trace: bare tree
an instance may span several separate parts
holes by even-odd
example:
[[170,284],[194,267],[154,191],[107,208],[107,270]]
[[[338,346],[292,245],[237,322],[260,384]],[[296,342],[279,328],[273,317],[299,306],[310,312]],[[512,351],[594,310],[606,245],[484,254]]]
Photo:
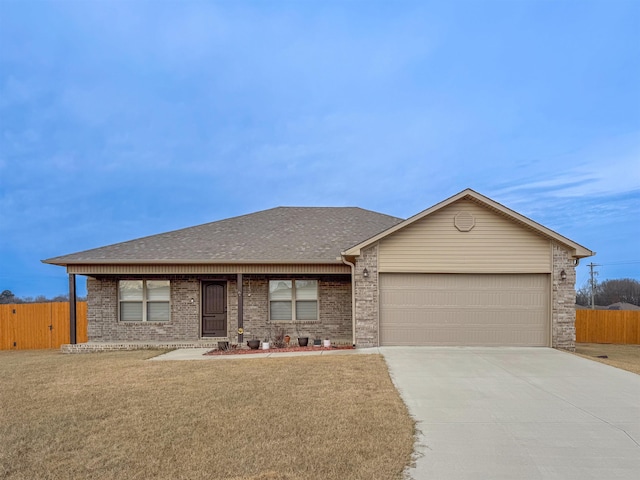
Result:
[[[64,302],[68,302],[69,298],[68,294],[61,294],[50,298],[45,295],[37,295],[35,298],[31,296],[21,297],[16,296],[9,290],[5,290],[0,293],[0,304],[11,304],[34,303]],[[86,297],[78,296],[76,301],[86,301]]]
[[[618,279],[606,280],[595,285],[595,304],[605,306],[619,302],[628,303],[640,306],[640,282],[634,279],[627,278],[623,279]],[[585,306],[589,306],[591,297],[591,285],[588,283],[576,291],[576,303]]]
[[640,305],[640,282],[629,278],[622,279],[608,280],[598,285],[597,294],[597,299],[604,305],[608,305],[619,302],[629,303],[635,305]]

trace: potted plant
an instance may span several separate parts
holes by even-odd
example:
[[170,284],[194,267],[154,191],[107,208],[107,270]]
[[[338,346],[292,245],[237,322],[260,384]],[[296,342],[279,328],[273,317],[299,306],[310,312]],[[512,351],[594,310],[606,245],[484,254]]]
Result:
[[265,339],[263,343],[262,344],[262,349],[264,350],[268,350],[270,347],[271,327],[269,324],[268,329],[265,330]]
[[300,347],[306,347],[308,344],[309,338],[308,336],[304,337],[301,337],[299,331],[297,322],[295,325],[296,333],[298,337],[298,343]]
[[322,345],[322,341],[321,338],[316,336],[314,339],[313,344],[315,346],[320,346]]
[[284,341],[286,346],[289,346],[290,341],[291,337],[289,335],[285,335],[284,337]]
[[331,342],[329,338],[327,337],[326,337],[323,343],[323,346],[326,348],[330,348],[331,346]]
[[250,349],[255,350],[257,350],[260,346],[260,341],[253,336],[252,339],[247,341],[247,345]]

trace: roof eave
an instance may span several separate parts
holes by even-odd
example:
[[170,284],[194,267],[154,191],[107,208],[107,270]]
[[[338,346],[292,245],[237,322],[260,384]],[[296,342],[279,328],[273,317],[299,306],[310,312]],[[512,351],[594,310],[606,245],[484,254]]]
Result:
[[324,264],[343,264],[340,258],[332,260],[326,259],[294,260],[289,259],[275,260],[262,260],[258,259],[236,260],[227,260],[217,259],[213,260],[201,259],[180,259],[160,260],[156,259],[146,260],[117,259],[113,260],[71,260],[67,261],[54,259],[41,260],[42,263],[66,267],[69,265],[205,265],[218,264],[222,265],[237,264],[245,265],[274,264],[296,265],[303,264],[319,265]]

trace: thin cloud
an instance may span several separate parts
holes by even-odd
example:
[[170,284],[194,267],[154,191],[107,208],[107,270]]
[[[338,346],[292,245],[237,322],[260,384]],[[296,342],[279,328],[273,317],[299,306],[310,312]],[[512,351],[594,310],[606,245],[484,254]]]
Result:
[[570,154],[557,156],[552,159],[553,163],[546,162],[542,164],[548,171],[544,173],[538,173],[535,177],[527,179],[517,178],[510,179],[509,186],[502,187],[497,191],[501,194],[513,196],[519,192],[542,192],[546,195],[557,197],[570,197],[620,195],[640,189],[640,131],[632,134],[617,136],[579,150]]

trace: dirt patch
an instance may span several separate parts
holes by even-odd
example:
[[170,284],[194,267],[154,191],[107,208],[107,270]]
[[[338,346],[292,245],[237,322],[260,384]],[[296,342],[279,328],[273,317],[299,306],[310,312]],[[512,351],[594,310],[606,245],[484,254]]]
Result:
[[332,347],[312,346],[303,347],[297,346],[289,346],[291,347],[277,348],[272,348],[265,350],[259,349],[255,350],[243,348],[230,349],[224,350],[211,350],[204,355],[235,355],[258,354],[283,353],[294,352],[312,352],[323,351],[346,350],[352,350],[354,346],[330,346]]
[[622,345],[606,344],[584,343],[577,343],[575,354],[587,358],[638,374],[640,374],[640,345]]

